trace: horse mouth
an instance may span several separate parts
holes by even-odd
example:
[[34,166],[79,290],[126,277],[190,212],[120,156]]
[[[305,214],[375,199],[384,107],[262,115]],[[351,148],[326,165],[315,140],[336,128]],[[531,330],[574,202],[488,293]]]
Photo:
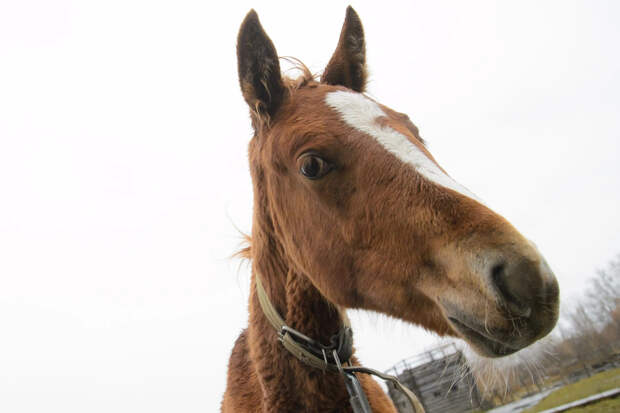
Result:
[[463,338],[468,342],[482,355],[489,357],[501,357],[509,355],[518,351],[523,347],[516,347],[499,340],[486,331],[485,327],[468,324],[454,317],[448,317],[448,319],[452,325]]

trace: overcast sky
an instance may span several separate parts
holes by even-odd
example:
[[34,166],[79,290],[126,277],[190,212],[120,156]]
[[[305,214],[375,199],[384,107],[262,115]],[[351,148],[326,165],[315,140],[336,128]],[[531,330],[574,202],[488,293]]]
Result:
[[[225,386],[226,365],[233,342],[247,321],[248,267],[228,258],[239,248],[239,231],[250,232],[252,196],[246,156],[251,132],[247,109],[238,88],[235,50],[236,32],[246,12],[254,6],[280,54],[296,56],[320,73],[336,45],[348,1],[298,3],[178,1],[22,1],[0,1],[0,412],[216,412]],[[512,2],[414,1],[398,3],[352,2],[364,23],[370,74],[369,93],[380,102],[411,116],[441,166],[538,244],[559,279],[563,301],[579,296],[589,278],[620,251],[620,125],[620,3],[616,1],[526,1]],[[356,312],[353,317],[358,353],[365,365],[383,370],[431,345],[435,338],[419,328]]]

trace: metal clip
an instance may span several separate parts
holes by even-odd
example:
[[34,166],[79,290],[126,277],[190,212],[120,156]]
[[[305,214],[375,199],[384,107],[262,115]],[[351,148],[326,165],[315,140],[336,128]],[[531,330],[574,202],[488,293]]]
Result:
[[336,363],[337,368],[343,377],[347,391],[350,396],[349,400],[354,413],[372,413],[369,403],[359,381],[354,373],[345,371],[342,366],[336,350],[333,350],[332,354]]

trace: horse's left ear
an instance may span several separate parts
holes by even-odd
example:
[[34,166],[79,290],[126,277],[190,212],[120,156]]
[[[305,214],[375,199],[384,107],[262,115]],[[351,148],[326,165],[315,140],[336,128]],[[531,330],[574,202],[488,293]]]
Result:
[[322,75],[321,82],[333,85],[341,85],[359,92],[363,92],[365,88],[367,75],[366,67],[365,46],[364,33],[360,18],[352,7],[348,6],[346,16],[337,47]]

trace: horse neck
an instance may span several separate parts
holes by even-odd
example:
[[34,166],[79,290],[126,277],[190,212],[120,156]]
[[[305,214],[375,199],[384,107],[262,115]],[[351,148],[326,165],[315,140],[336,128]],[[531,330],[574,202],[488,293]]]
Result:
[[[340,310],[332,304],[316,289],[308,278],[292,265],[291,261],[287,259],[284,250],[281,245],[272,234],[264,234],[260,236],[253,235],[253,239],[268,239],[268,242],[263,245],[253,243],[252,247],[253,263],[253,277],[260,277],[269,298],[279,313],[284,319],[287,325],[320,342],[328,344],[331,337],[338,332],[342,325],[342,316]],[[258,299],[255,295],[251,300],[251,310],[255,311],[260,318],[265,318],[261,308],[252,304],[258,304]],[[267,333],[276,335],[272,327]],[[252,288],[255,294],[254,278]]]
[[348,404],[342,379],[338,373],[325,373],[304,364],[298,360],[284,348],[278,340],[276,332],[265,316],[259,303],[256,291],[256,277],[259,277],[271,302],[284,319],[287,325],[325,344],[329,343],[329,338],[337,332],[342,324],[341,312],[326,300],[307,278],[298,271],[287,258],[283,246],[270,231],[256,231],[260,226],[255,221],[252,242],[253,274],[249,307],[250,311],[249,336],[250,356],[255,366],[258,377],[261,382],[266,402],[270,405],[270,411],[292,411],[296,408],[308,409],[311,405],[322,411],[329,405],[344,406]]

